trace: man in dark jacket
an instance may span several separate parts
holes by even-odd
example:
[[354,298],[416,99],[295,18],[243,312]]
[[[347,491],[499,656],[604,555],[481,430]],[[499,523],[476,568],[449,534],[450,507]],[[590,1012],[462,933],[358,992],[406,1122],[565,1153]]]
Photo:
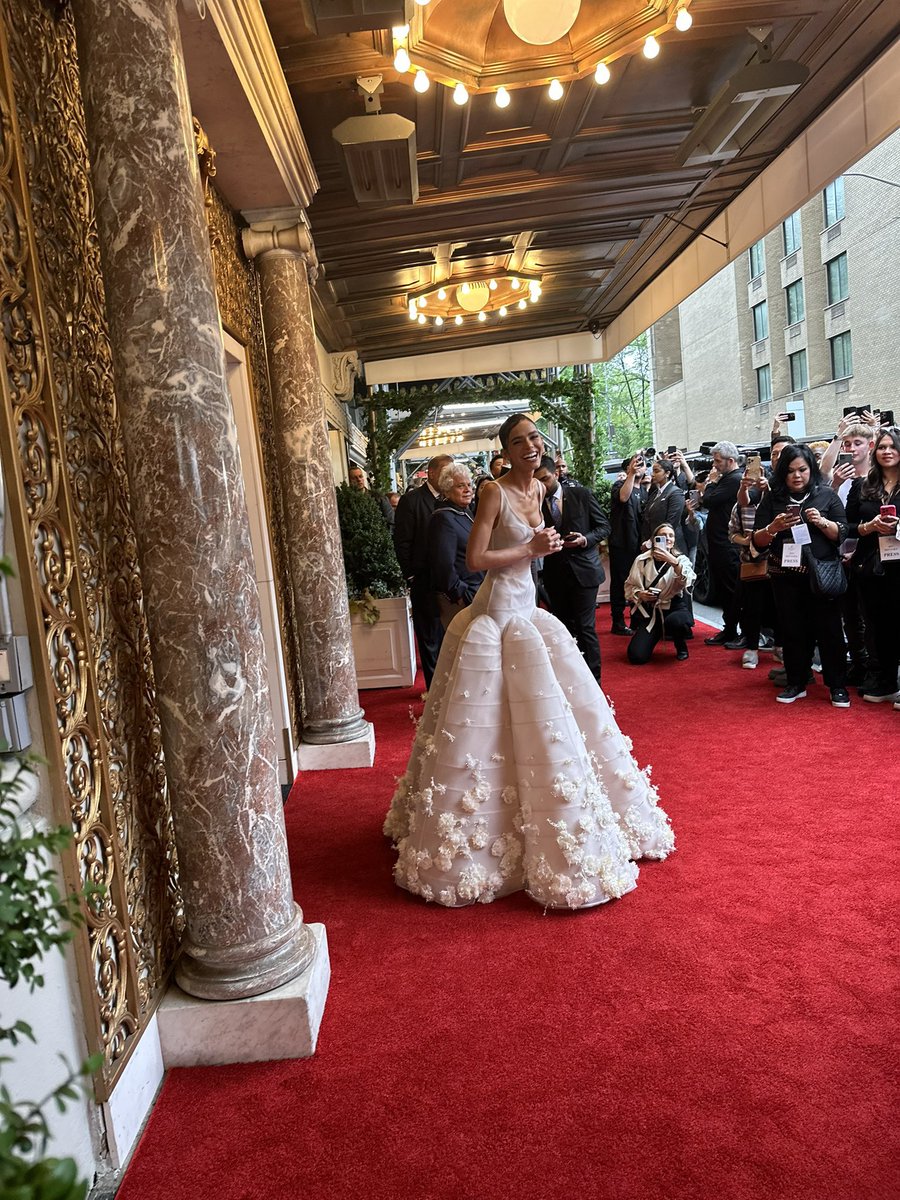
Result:
[[713,468],[706,483],[698,485],[702,492],[701,504],[708,514],[705,529],[710,573],[717,593],[723,601],[723,630],[704,641],[710,645],[723,645],[736,640],[740,613],[739,582],[739,550],[730,540],[728,532],[730,516],[736,502],[742,476],[738,465],[739,455],[736,444],[721,440],[712,447]]
[[542,510],[546,524],[555,526],[563,537],[564,547],[560,553],[545,558],[542,579],[550,604],[550,610],[566,627],[573,636],[590,670],[599,683],[601,671],[600,649],[595,626],[595,613],[598,588],[605,578],[598,551],[598,543],[609,536],[610,526],[596,499],[588,489],[577,485],[561,488],[553,460],[545,455],[534,475],[547,489]]
[[426,689],[430,688],[443,636],[443,629],[430,583],[428,567],[428,527],[438,496],[437,485],[441,472],[453,459],[448,455],[439,455],[429,461],[426,483],[402,495],[396,509],[393,531],[394,546],[400,566],[409,585],[414,628]]
[[610,587],[611,633],[628,637],[631,631],[624,621],[626,603],[624,585],[640,547],[640,525],[642,508],[649,476],[643,455],[639,452],[622,462],[624,478],[614,483],[611,490],[611,529],[609,545],[611,583]]

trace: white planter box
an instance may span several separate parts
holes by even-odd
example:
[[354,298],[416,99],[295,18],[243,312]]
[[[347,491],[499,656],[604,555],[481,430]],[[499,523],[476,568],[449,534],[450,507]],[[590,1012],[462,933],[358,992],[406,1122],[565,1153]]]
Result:
[[366,624],[358,614],[351,614],[352,638],[359,689],[395,687],[410,687],[414,684],[416,664],[414,638],[409,598],[403,597],[375,600],[381,614],[379,621],[373,625]]

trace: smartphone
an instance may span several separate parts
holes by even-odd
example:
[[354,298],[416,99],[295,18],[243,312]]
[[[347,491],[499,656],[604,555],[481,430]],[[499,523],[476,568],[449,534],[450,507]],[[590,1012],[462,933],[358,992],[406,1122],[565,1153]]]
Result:
[[759,454],[747,454],[746,475],[751,479],[757,482],[761,480],[763,472],[761,458]]
[[866,410],[862,407],[858,406],[851,406],[843,408],[843,417],[852,416],[861,417]]
[[647,587],[646,591],[653,595],[660,595],[660,589],[655,587]]
[[796,503],[791,503],[786,506],[785,514],[790,518],[799,518],[801,514],[801,505]]
[[699,506],[701,501],[701,493],[699,489],[694,489],[689,492],[688,497],[695,506]]
[[880,517],[886,519],[896,518],[897,515],[896,506],[892,504],[890,505],[882,505],[880,508]]
[[667,455],[670,457],[674,455],[678,452],[676,446],[670,445],[667,449]]
[[837,455],[836,466],[852,465],[852,453],[842,452]]
[[649,447],[644,450],[645,457],[652,458],[656,457],[656,449],[652,447]]
[[885,411],[881,411],[880,416],[880,424],[883,426],[893,426],[895,423],[894,418],[894,414],[892,410]]
[[569,543],[573,541],[578,540],[581,536],[576,532],[571,532],[563,538],[564,543]]
[[796,412],[786,412],[778,415],[779,422],[793,422],[796,418]]
[[655,547],[656,546],[667,550],[668,543],[666,535],[658,535],[653,538]]

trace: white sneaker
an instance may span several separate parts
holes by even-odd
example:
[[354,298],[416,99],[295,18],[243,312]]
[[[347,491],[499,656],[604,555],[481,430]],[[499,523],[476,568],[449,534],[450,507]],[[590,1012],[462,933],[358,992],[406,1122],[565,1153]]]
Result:
[[742,667],[746,669],[756,669],[758,665],[758,651],[748,649],[743,652],[741,663]]

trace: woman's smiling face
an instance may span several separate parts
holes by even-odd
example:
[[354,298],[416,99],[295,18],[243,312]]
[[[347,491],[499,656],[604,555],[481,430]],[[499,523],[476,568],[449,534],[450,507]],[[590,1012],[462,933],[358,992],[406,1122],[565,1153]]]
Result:
[[529,418],[524,418],[513,427],[510,433],[507,448],[507,454],[512,465],[529,465],[532,469],[536,469],[544,452],[544,445],[542,437],[534,423]]

